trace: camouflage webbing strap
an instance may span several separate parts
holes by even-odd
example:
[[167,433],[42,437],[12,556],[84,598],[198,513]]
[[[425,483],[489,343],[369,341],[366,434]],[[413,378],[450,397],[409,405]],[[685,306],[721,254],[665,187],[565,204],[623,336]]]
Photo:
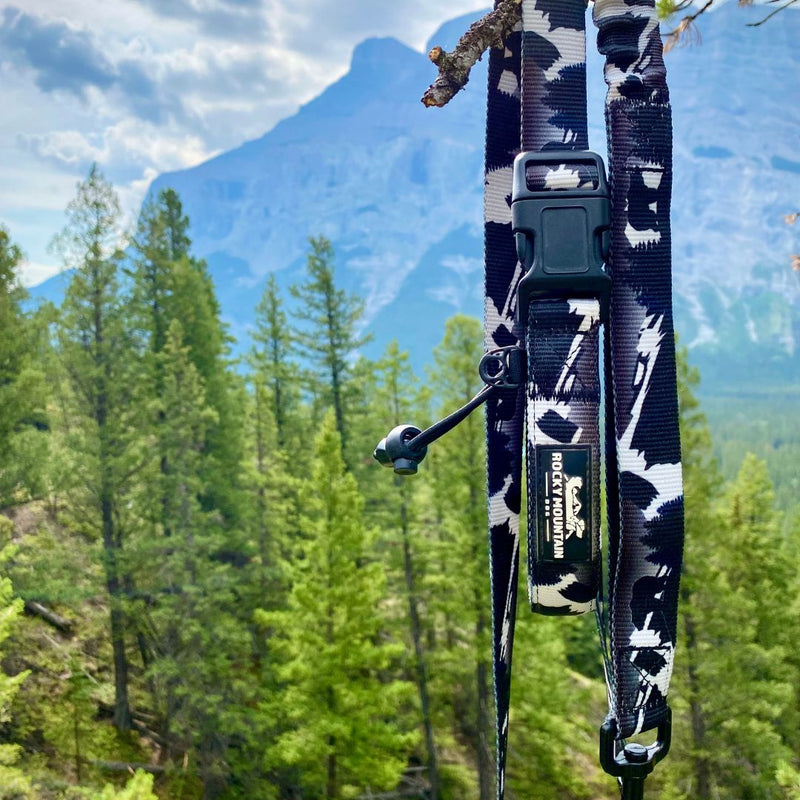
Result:
[[[520,393],[504,392],[487,405],[489,515],[497,732],[498,797],[503,795],[518,562],[523,415],[527,410],[530,556],[529,591],[535,608],[546,613],[579,613],[591,609],[597,585],[599,461],[598,382],[599,302],[585,296],[533,297],[522,326],[517,319],[517,287],[526,270],[517,260],[510,209],[513,160],[520,147],[534,151],[581,151],[586,149],[584,0],[523,0],[523,28],[507,37],[504,51],[492,50],[489,65],[485,214],[486,296],[485,332],[487,349],[515,345],[527,347],[529,375],[526,404]],[[611,258],[607,269],[613,276],[606,362],[607,454],[610,578],[607,661],[610,713],[620,739],[663,722],[674,647],[682,538],[682,499],[672,327],[669,222],[671,174],[670,117],[654,0],[597,0],[594,11],[609,87],[607,110],[612,193]],[[547,164],[525,176],[530,188],[562,189],[588,185],[592,178],[579,168]],[[572,501],[546,542],[542,485],[555,476]]]
[[678,593],[683,546],[683,501],[672,307],[670,210],[672,179],[672,128],[662,44],[653,0],[596,0],[593,13],[598,32],[598,49],[606,57],[605,76],[608,87],[606,110],[612,200],[610,345],[613,388],[606,407],[612,413],[615,448],[607,459],[609,520],[609,588],[608,595],[611,669],[608,683],[610,708],[620,738],[662,725],[668,713],[666,698],[672,669],[676,636]]
[[[518,309],[526,321],[527,381],[528,579],[529,598],[534,611],[550,615],[576,615],[594,610],[600,582],[600,450],[599,417],[600,402],[599,343],[601,305],[598,298],[576,293],[581,275],[569,276],[570,288],[561,296],[532,297],[528,310]],[[522,152],[554,155],[552,161],[525,163],[525,189],[559,198],[600,181],[585,161],[564,162],[566,157],[583,158],[588,149],[585,4],[579,0],[557,3],[525,1],[522,5],[522,72],[521,112]],[[575,225],[567,233],[577,241],[581,239],[581,209],[561,209],[557,206],[538,214],[543,227],[532,236],[531,247],[542,237],[544,250],[558,249],[561,231],[549,232],[542,214],[572,213]],[[566,252],[555,261],[584,259],[581,253]]]

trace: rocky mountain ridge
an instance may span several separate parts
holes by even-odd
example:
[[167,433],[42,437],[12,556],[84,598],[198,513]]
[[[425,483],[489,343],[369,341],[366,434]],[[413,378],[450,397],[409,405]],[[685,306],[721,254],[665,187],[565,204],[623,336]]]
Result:
[[[435,74],[425,55],[389,38],[367,40],[355,48],[348,73],[264,136],[191,169],[158,176],[150,191],[170,186],[179,191],[191,220],[195,251],[209,261],[233,335],[246,343],[253,309],[267,273],[276,271],[283,286],[300,279],[309,235],[324,234],[334,242],[340,281],[367,299],[368,327],[375,333],[374,356],[395,336],[420,367],[441,335],[445,318],[456,311],[482,314],[482,164],[486,63],[478,64],[468,87],[444,109],[425,109],[418,99]],[[747,381],[798,379],[800,371],[800,276],[790,270],[789,255],[800,250],[800,226],[789,227],[782,218],[800,207],[800,97],[795,78],[800,61],[795,43],[800,33],[800,14],[790,9],[762,27],[745,26],[764,14],[758,7],[739,9],[731,2],[700,18],[701,43],[672,50],[667,57],[675,126],[675,174],[673,212],[676,319],[681,338],[713,380],[726,380],[737,364],[748,365]],[[593,47],[593,26],[588,21],[590,144],[604,154],[602,60]],[[447,22],[430,41],[450,48],[478,13]]]

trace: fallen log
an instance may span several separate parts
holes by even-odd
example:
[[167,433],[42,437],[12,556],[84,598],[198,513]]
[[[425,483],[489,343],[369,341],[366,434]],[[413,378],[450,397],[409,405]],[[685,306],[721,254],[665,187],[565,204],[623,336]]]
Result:
[[35,601],[26,601],[24,608],[28,615],[37,616],[43,619],[52,626],[64,633],[72,633],[73,627],[73,623],[70,621]]
[[160,765],[131,762],[108,761],[96,759],[90,759],[89,763],[102,769],[107,771],[120,772],[128,772],[132,773],[137,770],[141,770],[155,774],[161,774],[166,771],[165,767]]

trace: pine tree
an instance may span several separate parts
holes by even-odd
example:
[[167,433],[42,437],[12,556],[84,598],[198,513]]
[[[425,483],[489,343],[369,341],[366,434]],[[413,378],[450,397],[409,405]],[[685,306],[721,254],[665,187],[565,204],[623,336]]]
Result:
[[[598,723],[589,710],[602,707],[604,692],[600,681],[591,681],[570,669],[565,645],[563,620],[533,615],[523,601],[518,608],[515,634],[511,716],[509,735],[506,789],[509,794],[534,800],[549,800],[554,797],[597,799],[605,795],[610,782],[599,770],[588,771],[583,765],[595,763]],[[591,776],[599,777],[598,785],[592,785]]]
[[352,359],[357,349],[369,341],[369,337],[360,335],[358,331],[363,317],[364,306],[363,301],[336,286],[333,261],[334,251],[331,242],[323,236],[310,238],[311,249],[307,258],[307,279],[305,283],[291,287],[291,294],[300,302],[295,313],[302,326],[295,329],[294,335],[304,357],[309,360],[311,367],[311,391],[324,405],[333,409],[344,453],[348,453],[350,430],[348,409],[348,398],[352,387],[349,381]]
[[[410,638],[414,654],[414,671],[420,706],[420,714],[424,735],[430,787],[428,793],[429,800],[437,800],[439,793],[438,757],[431,705],[429,665],[430,657],[425,639],[426,627],[421,616],[426,612],[421,583],[424,558],[419,557],[423,547],[416,518],[417,486],[414,482],[394,475],[375,464],[372,471],[384,480],[368,482],[366,489],[371,494],[369,502],[373,507],[371,516],[378,524],[385,547],[387,565],[395,568],[390,573],[400,573],[402,586],[392,586],[393,593],[405,593],[406,604],[400,623],[406,628],[405,635]],[[388,430],[400,424],[406,424],[420,405],[418,383],[409,365],[408,354],[400,351],[394,339],[388,346],[383,357],[375,364],[377,380],[371,390],[371,419],[373,429]],[[398,538],[402,549],[401,565],[395,566],[391,557],[396,553]]]
[[70,425],[74,424],[72,442],[79,465],[71,477],[70,502],[85,506],[102,541],[106,586],[110,601],[110,625],[114,659],[115,700],[114,723],[119,730],[129,730],[131,723],[128,694],[128,659],[125,642],[124,588],[125,576],[121,562],[124,536],[124,504],[122,500],[138,457],[131,445],[130,413],[132,352],[124,330],[118,287],[120,209],[117,195],[95,164],[67,208],[68,224],[55,242],[67,266],[74,271],[64,299],[59,330],[61,359],[70,383]]
[[207,426],[214,424],[216,413],[207,405],[202,381],[183,342],[180,322],[172,320],[161,356],[164,380],[160,402],[169,424],[162,442],[169,469],[159,474],[160,496],[167,498],[164,518],[171,535],[150,541],[149,585],[140,582],[140,589],[160,595],[148,612],[158,636],[159,653],[148,671],[162,709],[166,737],[179,750],[195,749],[206,799],[218,797],[227,781],[226,753],[234,719],[241,713],[248,682],[234,673],[245,669],[249,656],[249,637],[237,614],[237,569],[217,557],[227,537],[217,512],[203,510],[200,500],[204,491],[201,466]]
[[[170,757],[191,752],[196,755],[205,798],[217,797],[229,780],[228,744],[256,680],[251,668],[253,595],[258,592],[248,581],[266,576],[273,565],[254,566],[266,553],[265,506],[253,513],[244,499],[244,390],[242,380],[232,372],[228,355],[229,339],[220,318],[220,308],[206,263],[192,257],[188,221],[176,192],[166,189],[144,208],[137,231],[129,306],[142,353],[138,404],[141,410],[140,438],[150,444],[148,469],[141,473],[136,505],[139,525],[135,554],[130,558],[136,569],[137,633],[149,687],[159,714]],[[251,523],[258,528],[256,543],[248,541]],[[244,677],[232,680],[233,663]]]
[[[221,319],[221,311],[212,279],[205,262],[182,256],[173,265],[173,294],[170,304],[170,318],[180,320],[183,330],[183,341],[204,385],[206,402],[216,413],[216,421],[207,427],[202,470],[205,486],[204,509],[218,509],[232,533],[239,528],[242,509],[241,467],[244,449],[243,435],[244,427],[244,387],[242,379],[233,371],[229,351],[230,340]],[[232,541],[230,557],[237,561],[240,544]]]
[[18,281],[17,270],[22,257],[21,251],[11,240],[7,230],[0,226],[0,355],[0,507],[27,500],[33,494],[41,492],[41,462],[45,459],[46,440],[38,432],[48,426],[44,410],[43,380],[34,360],[33,326],[20,307],[26,295]]
[[686,349],[678,351],[677,365],[685,508],[685,554],[680,586],[679,645],[672,690],[675,715],[677,751],[666,767],[670,774],[681,774],[700,800],[707,800],[711,797],[712,775],[708,752],[708,718],[704,704],[705,687],[701,684],[698,671],[703,660],[703,645],[698,627],[707,611],[701,608],[704,589],[708,586],[710,566],[707,557],[712,542],[719,539],[721,522],[717,508],[721,487],[721,477],[717,462],[713,455],[711,437],[706,418],[694,393],[700,381],[699,372],[689,365]]
[[[484,421],[480,413],[468,416],[453,434],[442,438],[428,457],[435,508],[432,526],[438,538],[438,581],[440,585],[435,606],[444,622],[444,647],[437,648],[433,671],[446,687],[460,687],[452,699],[458,733],[470,741],[478,769],[480,800],[488,800],[492,792],[493,765],[491,755],[492,734],[490,688],[491,673],[490,656],[491,651],[487,524],[485,493],[485,444]],[[447,321],[443,342],[434,350],[435,363],[431,383],[441,401],[438,415],[443,416],[470,400],[482,387],[477,368],[482,354],[482,331],[478,320],[457,314]],[[456,650],[462,655],[456,659],[452,654]]]
[[794,719],[790,701],[795,672],[786,659],[786,632],[780,630],[787,610],[782,604],[790,579],[785,552],[779,536],[770,483],[763,464],[748,456],[736,481],[722,493],[707,424],[692,391],[698,380],[697,372],[688,367],[685,354],[679,361],[679,385],[686,513],[686,546],[679,619],[682,627],[672,694],[676,714],[675,751],[666,765],[668,796],[704,800],[720,798],[777,798],[782,796],[775,782],[776,769],[790,756],[781,731],[787,726],[781,721]]
[[294,509],[296,502],[298,481],[291,476],[287,463],[290,459],[280,446],[268,390],[258,378],[254,376],[252,393],[248,405],[248,443],[250,451],[244,479],[252,498],[247,519],[252,538],[252,555],[249,566],[250,579],[244,584],[247,595],[252,597],[250,613],[258,607],[273,609],[280,603],[284,578],[280,561],[289,555],[289,533],[296,525]]
[[[21,748],[15,744],[0,743],[0,800],[33,800],[34,794],[30,782],[16,763],[19,757]],[[22,611],[22,601],[13,597],[11,582],[6,576],[0,576],[0,661],[5,653],[7,646],[7,640],[11,634]],[[23,672],[10,677],[0,667],[0,724],[8,723],[11,704],[27,674]],[[0,517],[0,542],[5,542],[10,533],[11,525],[5,517]],[[4,546],[0,551],[0,564],[4,564],[13,556],[10,547]]]
[[385,601],[385,582],[381,565],[373,561],[372,545],[375,535],[363,526],[362,501],[353,477],[345,470],[334,414],[329,413],[317,438],[313,470],[303,492],[303,530],[307,538],[295,556],[292,573],[293,583],[286,611],[259,613],[260,623],[274,630],[274,644],[280,660],[279,675],[285,685],[276,701],[290,726],[267,752],[268,765],[297,766],[304,796],[335,798],[351,796],[366,790],[383,790],[396,786],[415,737],[397,726],[398,711],[409,703],[412,686],[392,678],[392,666],[404,649],[401,645],[383,640],[382,608]]
[[255,310],[255,325],[252,337],[254,343],[249,360],[255,382],[263,386],[271,411],[271,416],[276,426],[277,442],[280,447],[286,447],[289,438],[292,415],[296,414],[299,402],[298,367],[292,360],[292,340],[287,318],[274,275],[268,277],[263,294]]
[[[216,421],[207,427],[204,459],[201,468],[204,474],[207,495],[204,499],[205,509],[217,508],[231,528],[236,527],[242,506],[239,481],[239,472],[243,454],[242,419],[243,388],[240,380],[231,372],[228,351],[229,340],[220,318],[221,311],[206,263],[191,256],[191,241],[188,235],[189,223],[177,192],[167,188],[146,204],[140,219],[135,239],[132,294],[129,305],[138,330],[138,337],[149,357],[145,391],[160,395],[164,369],[157,357],[164,347],[166,334],[173,320],[180,321],[183,331],[183,341],[204,384],[207,402],[217,413]],[[157,439],[159,430],[169,422],[162,417],[155,425]],[[167,468],[162,456],[162,471]]]

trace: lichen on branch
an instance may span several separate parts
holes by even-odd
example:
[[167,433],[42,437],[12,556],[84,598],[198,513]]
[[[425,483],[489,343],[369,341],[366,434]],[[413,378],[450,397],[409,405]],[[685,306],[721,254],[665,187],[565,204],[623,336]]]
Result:
[[502,0],[494,10],[473,24],[461,38],[451,53],[436,45],[430,52],[428,57],[439,68],[439,74],[435,81],[426,91],[420,101],[426,106],[443,107],[467,84],[472,67],[479,61],[486,50],[491,47],[502,47],[504,40],[512,31],[521,18],[521,0]]

